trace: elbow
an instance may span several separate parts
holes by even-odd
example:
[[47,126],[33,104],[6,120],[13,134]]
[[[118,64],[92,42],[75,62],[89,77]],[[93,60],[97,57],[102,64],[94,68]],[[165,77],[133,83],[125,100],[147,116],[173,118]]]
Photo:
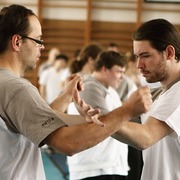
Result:
[[63,143],[59,143],[54,146],[51,147],[62,153],[66,155],[67,156],[72,156],[82,151],[84,149],[82,149],[80,144],[76,142],[72,141],[68,141],[67,139],[67,141]]
[[51,145],[47,145],[49,146],[56,151],[61,153],[67,156],[72,156],[79,152],[79,150],[78,152],[76,147],[72,147],[71,145],[71,147],[68,145],[62,146],[64,147],[57,145],[55,146]]
[[74,146],[69,144],[70,143],[55,144],[50,144],[48,143],[47,145],[56,151],[61,153],[67,156],[72,156],[77,153],[78,153],[77,149],[78,148]]
[[84,150],[89,148],[93,145],[95,145],[94,142],[94,140],[88,141],[85,142],[83,137],[80,137],[72,136],[71,129],[69,131],[69,127],[64,126],[56,130],[46,137],[48,138],[45,139],[45,143],[54,149],[68,156],[73,156],[73,155],[78,153]]
[[58,134],[57,132],[59,131],[56,131],[52,133],[44,140],[43,144],[46,144],[55,150],[64,154],[68,156],[72,156],[77,153],[81,151],[79,143],[75,142],[72,138],[70,139],[66,137],[57,135]]
[[65,155],[70,157],[76,154],[76,152],[72,151],[68,151],[70,150],[67,151],[64,153]]
[[137,149],[143,151],[141,150],[145,150],[151,146],[151,145],[150,141],[146,140],[146,141],[139,143],[135,145],[134,145]]
[[66,154],[68,156],[72,156],[80,152],[79,147],[77,147],[77,145],[69,143],[67,143],[69,144],[63,147],[64,148],[61,147],[60,149],[63,149],[64,154]]
[[143,145],[137,145],[139,146],[135,146],[135,148],[141,151],[142,151],[148,148],[147,146]]

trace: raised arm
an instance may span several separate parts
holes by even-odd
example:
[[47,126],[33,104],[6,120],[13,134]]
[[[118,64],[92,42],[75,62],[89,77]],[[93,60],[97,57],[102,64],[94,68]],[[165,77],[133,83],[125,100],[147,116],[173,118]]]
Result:
[[[83,85],[81,77],[75,74],[74,74],[66,81],[68,81],[64,89],[63,93],[58,96],[50,105],[52,109],[56,111],[56,112],[67,125],[69,126],[82,123],[86,121],[95,123],[101,126],[104,126],[104,124],[98,120],[99,115],[100,111],[99,109],[95,109],[93,108],[89,105],[85,103],[83,99],[80,98],[79,93],[79,92],[83,90]],[[66,118],[66,114],[65,116],[62,112],[64,112],[67,108],[67,107],[72,100],[74,101],[79,112],[84,118],[80,118],[80,116],[73,116],[70,118]],[[63,115],[63,119],[62,117]]]
[[83,89],[82,80],[81,76],[79,76],[75,74],[71,75],[67,80],[67,82],[62,93],[50,104],[50,107],[54,110],[62,112],[65,112],[70,102],[72,102],[75,92],[76,94]]
[[45,143],[46,143],[56,149],[68,155],[72,155],[86,149],[91,147],[97,144],[103,140],[116,132],[122,127],[124,123],[136,116],[149,110],[151,103],[151,97],[150,92],[148,88],[140,88],[139,90],[135,92],[133,96],[127,101],[127,103],[120,107],[107,114],[100,117],[100,120],[105,124],[107,124],[103,127],[95,125],[97,124],[91,123],[86,123],[69,127],[65,126],[58,129],[52,133],[45,139]]

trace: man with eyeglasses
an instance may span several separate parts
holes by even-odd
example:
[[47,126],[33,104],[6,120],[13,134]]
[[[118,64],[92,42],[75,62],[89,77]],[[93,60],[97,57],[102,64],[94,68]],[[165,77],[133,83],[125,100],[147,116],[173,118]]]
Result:
[[[142,88],[135,92],[125,104],[108,114],[102,116],[97,119],[99,115],[99,110],[93,108],[85,103],[79,96],[79,90],[83,88],[81,77],[77,75],[73,75],[61,95],[49,105],[42,99],[37,89],[29,82],[21,77],[27,69],[35,68],[36,64],[40,57],[41,52],[44,48],[44,43],[41,39],[42,34],[41,30],[41,26],[36,16],[31,10],[19,5],[13,5],[3,8],[0,12],[0,101],[0,180],[11,180],[15,179],[22,180],[28,179],[39,180],[45,179],[40,150],[39,147],[46,144],[59,151],[68,155],[72,155],[91,147],[97,144],[120,129],[124,121],[127,121],[136,116],[149,110],[151,103],[151,96],[148,87]],[[75,116],[62,113],[73,98],[81,115],[82,116]]]

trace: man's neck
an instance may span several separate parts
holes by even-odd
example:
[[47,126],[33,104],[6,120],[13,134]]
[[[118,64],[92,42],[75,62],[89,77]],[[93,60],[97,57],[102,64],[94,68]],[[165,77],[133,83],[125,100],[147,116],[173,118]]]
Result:
[[108,86],[105,81],[102,75],[100,74],[102,73],[97,72],[93,72],[92,76],[98,81],[102,84],[107,88],[108,88]]
[[8,70],[12,72],[18,76],[19,77],[20,77],[22,73],[21,74],[20,67],[20,66],[17,60],[16,62],[11,56],[5,55],[1,55],[0,58],[0,68],[3,68]]

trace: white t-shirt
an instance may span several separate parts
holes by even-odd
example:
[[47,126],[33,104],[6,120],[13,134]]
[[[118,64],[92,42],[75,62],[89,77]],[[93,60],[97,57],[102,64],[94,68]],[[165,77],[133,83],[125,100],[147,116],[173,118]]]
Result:
[[53,68],[55,67],[51,67],[46,70],[45,69],[40,77],[39,82],[40,85],[44,85],[46,90],[46,97],[45,99],[48,104],[50,104],[62,91],[63,90],[62,83],[69,75],[67,72],[67,69],[61,70],[58,72]]
[[[121,175],[127,176],[129,168],[127,159],[128,155],[128,150],[127,145],[116,140],[110,137],[109,137],[97,145],[91,148],[81,152],[68,158],[68,163],[70,175],[70,180],[80,179],[94,176],[105,175]],[[82,98],[89,104],[94,107],[100,108],[104,114],[116,108],[121,105],[120,99],[116,91],[112,88],[106,88],[100,83],[93,78],[90,77],[86,79],[84,92],[83,90],[82,94]],[[77,112],[73,104],[71,104],[68,110],[68,114],[73,114],[77,113]],[[91,80],[87,83],[87,82],[88,80]]]
[[180,107],[179,109],[180,103],[180,82],[178,82],[169,89],[157,98],[154,102],[151,111],[146,114],[142,116],[142,122],[144,123],[147,116],[151,116],[164,122],[170,126],[174,131],[173,133],[165,137],[158,142],[147,149],[143,151],[143,155],[144,165],[142,175],[142,180],[180,180],[180,115]]
[[0,136],[1,140],[0,155],[0,173],[1,171],[0,178],[2,180],[39,180],[35,178],[40,178],[41,180],[45,180],[44,168],[43,167],[40,149],[31,142],[24,136],[22,134],[16,133],[9,131],[3,120],[0,117]]

